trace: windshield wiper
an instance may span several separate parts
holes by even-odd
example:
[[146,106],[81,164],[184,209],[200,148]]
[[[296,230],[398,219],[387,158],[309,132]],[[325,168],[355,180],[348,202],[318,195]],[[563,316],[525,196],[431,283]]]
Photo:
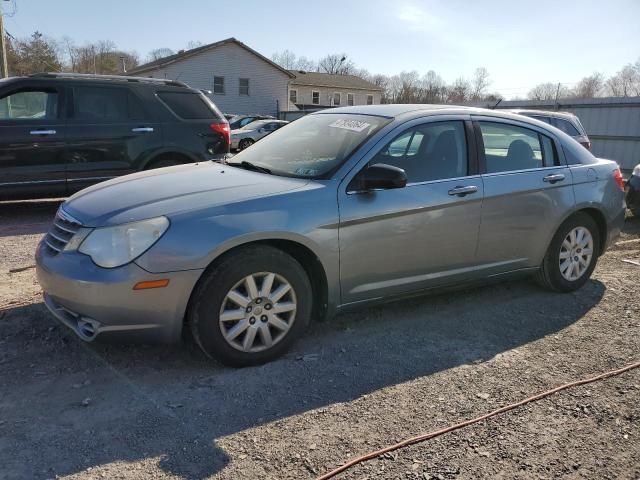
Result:
[[242,161],[238,163],[236,162],[227,162],[228,165],[235,166],[246,169],[246,170],[250,170],[262,173],[270,174],[272,173],[270,169],[265,167],[259,166],[247,161]]

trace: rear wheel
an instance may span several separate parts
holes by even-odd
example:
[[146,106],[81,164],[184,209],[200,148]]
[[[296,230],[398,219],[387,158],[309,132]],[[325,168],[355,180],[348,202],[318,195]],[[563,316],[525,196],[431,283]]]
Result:
[[249,138],[245,139],[242,139],[239,143],[239,150],[241,151],[251,146],[254,142],[252,139],[247,139]]
[[272,360],[286,351],[305,329],[311,314],[312,296],[310,283],[305,271],[297,261],[285,253],[272,247],[261,245],[247,248],[232,254],[207,273],[196,289],[188,317],[195,341],[207,355],[231,366],[245,366],[259,364]]
[[590,277],[596,265],[600,246],[600,241],[598,228],[594,220],[588,214],[580,213],[573,216],[563,223],[553,238],[536,279],[546,288],[560,292],[569,292],[577,289],[584,285]]

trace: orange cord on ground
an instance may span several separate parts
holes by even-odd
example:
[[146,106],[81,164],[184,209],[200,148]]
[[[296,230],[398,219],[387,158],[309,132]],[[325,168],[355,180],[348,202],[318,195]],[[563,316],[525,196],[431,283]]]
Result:
[[640,368],[640,361],[621,368],[609,371],[596,376],[568,383],[552,389],[542,392],[518,402],[505,406],[479,417],[456,424],[446,428],[410,438],[395,444],[366,454],[353,459],[347,462],[335,469],[317,478],[317,480],[327,480],[362,462],[372,459],[389,452],[421,442],[431,439],[452,431],[457,430],[462,428],[524,405],[531,402],[537,401],[563,390],[573,387],[590,383],[610,377],[615,376],[636,368]]

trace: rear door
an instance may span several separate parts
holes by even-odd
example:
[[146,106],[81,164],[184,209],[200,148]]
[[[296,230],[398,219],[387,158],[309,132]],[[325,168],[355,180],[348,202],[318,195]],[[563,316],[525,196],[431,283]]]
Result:
[[67,150],[67,178],[70,191],[75,191],[95,183],[139,170],[144,163],[146,155],[155,148],[162,147],[162,135],[160,124],[153,120],[139,97],[130,88],[114,85],[94,85],[86,84],[73,84],[68,123]]
[[0,196],[5,198],[32,197],[47,195],[60,196],[66,194],[65,164],[64,153],[65,131],[63,109],[65,92],[63,87],[33,82],[26,83],[0,92]]
[[478,262],[488,274],[539,266],[557,226],[575,203],[571,172],[560,158],[558,145],[549,133],[532,125],[495,118],[474,117],[484,189],[484,196],[478,246]]
[[377,151],[371,152],[359,170],[363,172],[367,165],[382,163],[405,169],[408,183],[404,188],[366,192],[357,191],[357,176],[339,189],[340,226],[340,260],[342,299],[346,303],[406,293],[473,277],[483,193],[482,181],[476,170],[474,140],[467,137],[464,117],[452,117],[447,119],[440,117],[441,121],[415,121],[394,131]]

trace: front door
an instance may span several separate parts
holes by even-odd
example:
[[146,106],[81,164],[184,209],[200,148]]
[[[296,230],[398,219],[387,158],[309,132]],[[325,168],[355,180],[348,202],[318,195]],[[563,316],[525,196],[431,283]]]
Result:
[[0,93],[0,198],[24,198],[48,196],[63,196],[66,192],[64,148],[65,144],[64,133],[65,129],[62,108],[64,100],[64,89],[53,86],[46,86],[35,83],[28,83]]
[[479,145],[480,163],[483,172],[484,195],[477,261],[483,266],[488,274],[539,266],[552,237],[566,212],[574,206],[574,194],[572,186],[572,177],[569,167],[561,164],[555,140],[546,131],[528,124],[516,125],[496,119],[479,119],[474,123],[481,135],[483,145]]
[[366,192],[357,192],[357,175],[347,187],[341,186],[339,196],[340,220],[340,262],[342,297],[343,303],[351,303],[379,297],[402,294],[456,281],[473,275],[483,194],[482,178],[474,171],[474,161],[470,169],[465,121],[461,119],[425,123],[414,122],[402,131],[393,133],[393,139],[377,152],[370,154],[367,165],[382,163],[399,167],[405,170],[408,184],[404,188]]

